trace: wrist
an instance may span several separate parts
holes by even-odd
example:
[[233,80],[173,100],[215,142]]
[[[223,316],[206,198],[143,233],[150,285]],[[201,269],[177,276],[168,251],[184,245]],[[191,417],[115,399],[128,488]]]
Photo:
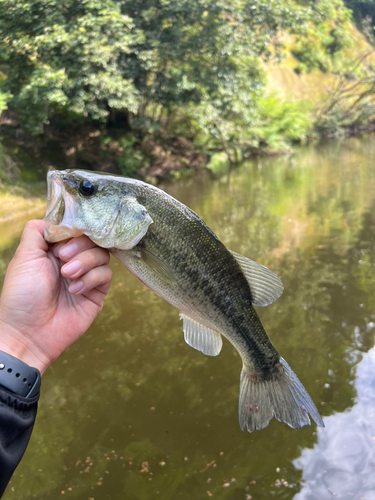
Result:
[[0,317],[0,350],[22,361],[30,366],[38,369],[42,375],[51,362],[47,356],[37,348],[37,346],[32,342],[31,338],[5,322]]
[[41,384],[41,373],[35,368],[30,366],[17,358],[2,351],[0,351],[0,387],[5,390],[19,397],[25,398],[29,400],[39,395]]

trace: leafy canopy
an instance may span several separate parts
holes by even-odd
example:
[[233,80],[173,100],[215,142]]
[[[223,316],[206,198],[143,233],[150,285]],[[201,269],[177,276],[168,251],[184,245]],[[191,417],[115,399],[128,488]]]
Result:
[[55,113],[72,113],[77,116],[106,121],[113,109],[139,114],[150,101],[166,106],[211,100],[214,106],[224,109],[231,103],[232,96],[242,88],[251,95],[259,84],[260,71],[253,59],[267,52],[270,41],[276,38],[280,29],[298,29],[306,19],[306,10],[289,0],[218,1],[206,0],[66,0],[1,0],[0,5],[0,39],[11,63],[7,68],[7,87],[14,95],[11,105],[18,110],[26,126],[39,132]]
[[331,16],[333,20],[343,5],[340,0],[118,0],[0,0],[0,50],[7,76],[3,89],[13,95],[9,105],[17,111],[23,127],[35,133],[41,133],[50,120],[64,117],[66,122],[90,120],[106,124],[115,122],[120,117],[125,128],[140,127],[159,108],[164,115],[172,112],[188,119],[192,131],[202,131],[223,141],[248,141],[248,132],[261,117],[257,104],[264,91],[265,79],[261,59],[280,55],[283,33],[305,34],[310,24]]

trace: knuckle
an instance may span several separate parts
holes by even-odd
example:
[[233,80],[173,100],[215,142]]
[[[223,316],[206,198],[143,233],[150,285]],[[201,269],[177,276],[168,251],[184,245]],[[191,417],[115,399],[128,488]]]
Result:
[[104,284],[111,280],[112,276],[112,270],[107,265],[103,267],[101,275],[101,283],[99,284]]
[[97,247],[97,251],[100,255],[101,260],[106,263],[108,263],[110,258],[110,256],[108,250],[105,249],[100,247]]
[[92,280],[95,284],[95,286],[99,286],[105,283],[109,280],[111,279],[112,272],[109,267],[110,266],[104,265],[101,266],[96,268],[92,270]]
[[103,266],[108,265],[109,259],[109,257],[105,249],[98,249],[97,257],[98,265]]
[[25,224],[25,228],[32,228],[36,225],[35,224],[34,220],[30,220]]
[[85,235],[81,235],[76,238],[76,242],[83,248],[89,244],[90,243],[92,243],[90,239]]
[[36,225],[36,221],[34,220],[30,220],[25,224],[23,234],[22,232],[22,237],[25,238],[25,231],[27,232],[31,230],[35,230],[37,226]]

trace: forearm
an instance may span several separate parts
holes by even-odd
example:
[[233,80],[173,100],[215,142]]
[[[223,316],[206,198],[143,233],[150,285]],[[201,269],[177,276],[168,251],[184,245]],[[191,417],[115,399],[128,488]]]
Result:
[[25,451],[29,441],[35,421],[37,409],[37,403],[39,398],[39,394],[31,398],[25,398],[14,394],[0,387],[0,499],[13,473],[20,461]]
[[31,435],[37,411],[37,402],[39,398],[40,374],[33,368],[29,365],[36,365],[35,360],[26,344],[18,339],[14,332],[4,326],[0,331],[0,498],[25,451]]

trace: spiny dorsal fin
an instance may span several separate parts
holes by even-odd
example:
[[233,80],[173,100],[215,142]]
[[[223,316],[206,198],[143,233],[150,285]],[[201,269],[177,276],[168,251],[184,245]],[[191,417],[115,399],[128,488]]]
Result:
[[278,276],[264,266],[241,255],[232,251],[231,252],[234,257],[235,257],[241,268],[247,280],[251,290],[252,296],[252,305],[264,307],[269,305],[276,301],[281,295],[284,289],[282,282]]
[[222,346],[222,341],[221,334],[204,326],[182,313],[180,313],[180,317],[183,321],[184,338],[187,344],[207,355],[212,356],[216,356],[220,353]]

